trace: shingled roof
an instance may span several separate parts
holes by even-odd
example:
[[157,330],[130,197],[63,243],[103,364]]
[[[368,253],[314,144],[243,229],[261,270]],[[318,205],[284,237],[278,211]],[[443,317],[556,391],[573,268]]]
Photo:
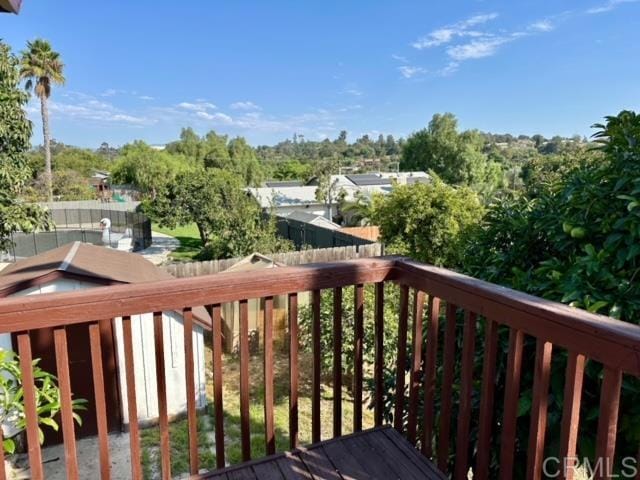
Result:
[[[0,297],[5,297],[14,293],[61,278],[70,278],[103,285],[141,283],[172,279],[172,275],[156,266],[138,254],[116,250],[81,242],[74,242],[38,255],[21,260],[0,271]],[[194,308],[194,316],[209,329],[212,321],[205,308]]]

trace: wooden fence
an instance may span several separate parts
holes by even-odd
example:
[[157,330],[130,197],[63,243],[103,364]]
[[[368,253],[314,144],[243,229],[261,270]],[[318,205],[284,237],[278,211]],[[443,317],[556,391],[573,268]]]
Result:
[[[374,243],[366,245],[338,247],[287,252],[268,255],[274,262],[290,266],[311,263],[323,263],[379,256],[383,254],[383,249],[381,243]],[[207,261],[171,264],[163,267],[167,272],[178,278],[192,277],[223,272],[244,258],[237,258]]]

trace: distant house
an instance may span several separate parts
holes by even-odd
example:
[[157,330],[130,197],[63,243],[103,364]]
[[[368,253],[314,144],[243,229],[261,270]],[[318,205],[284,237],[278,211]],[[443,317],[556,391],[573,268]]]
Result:
[[303,210],[316,215],[327,216],[329,213],[329,208],[325,203],[316,199],[317,186],[281,186],[269,187],[249,188],[248,191],[259,203],[264,210],[268,211],[273,209],[277,215],[286,217],[295,211]]
[[97,198],[102,201],[107,202],[111,200],[112,194],[110,183],[110,173],[105,171],[95,171],[90,179],[90,184],[96,191]]
[[[106,285],[129,284],[174,279],[171,275],[155,266],[139,255],[110,249],[79,242],[75,242],[13,264],[0,271],[0,297],[16,297],[91,289]],[[125,429],[129,423],[124,362],[122,319],[117,318],[110,322],[101,322],[104,374],[107,399],[108,426],[111,431]],[[141,423],[153,422],[158,416],[153,318],[151,312],[131,316],[137,398],[138,418]],[[164,347],[168,409],[169,415],[178,415],[186,410],[186,392],[183,320],[181,312],[163,312]],[[92,366],[87,324],[66,326],[69,349],[72,390],[74,397],[89,400],[89,414],[83,415],[83,425],[76,432],[81,436],[97,434],[96,420],[92,408],[95,403],[91,371]],[[211,320],[205,308],[194,308],[193,315],[195,325],[193,333],[196,404],[201,408],[205,406],[204,331],[210,329]],[[55,352],[52,329],[30,331],[34,358],[40,358],[42,367],[48,371],[56,373]],[[15,339],[13,334],[1,334],[0,348],[15,350]],[[62,442],[61,434],[48,429],[47,443]]]
[[267,181],[264,187],[246,189],[259,202],[263,209],[267,211],[273,209],[278,216],[287,217],[293,213],[302,211],[317,216],[322,216],[328,219],[336,212],[336,204],[340,195],[349,201],[355,200],[358,194],[370,195],[374,193],[389,194],[395,185],[401,185],[417,183],[426,183],[430,181],[430,176],[424,172],[417,171],[415,172],[384,172],[360,174],[339,174],[330,176],[330,182],[332,193],[332,205],[317,200],[316,193],[320,181],[319,177],[313,177],[303,185],[298,181]]

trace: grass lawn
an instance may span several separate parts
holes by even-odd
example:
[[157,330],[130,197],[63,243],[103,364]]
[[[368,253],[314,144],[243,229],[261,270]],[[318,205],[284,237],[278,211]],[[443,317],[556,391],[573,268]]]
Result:
[[152,230],[161,233],[169,235],[174,237],[180,241],[180,247],[170,254],[170,258],[176,261],[191,261],[200,251],[202,247],[202,244],[196,224],[190,224],[183,226],[179,226],[174,229],[165,228],[160,226],[154,222],[152,225]]
[[[228,464],[241,463],[240,407],[239,392],[239,362],[237,356],[225,355],[223,369],[223,392],[226,460]],[[258,458],[265,455],[264,414],[264,394],[262,354],[250,357],[250,409],[252,458]],[[274,355],[275,389],[274,419],[277,451],[289,450],[289,421],[288,406],[289,374],[287,353],[277,350]],[[299,437],[301,444],[311,444],[311,355],[300,352]],[[207,374],[207,396],[209,400],[209,412],[200,416],[198,423],[201,468],[215,469],[215,448],[213,444],[213,420],[211,405],[213,390],[211,375]],[[187,421],[182,420],[171,423],[170,430],[172,476],[187,472],[189,463]],[[143,467],[146,479],[159,478],[159,458],[158,453],[159,433],[157,428],[142,430]],[[330,383],[323,383],[321,391],[321,439],[332,438],[333,392]],[[347,389],[343,389],[343,434],[351,433],[353,421],[353,401]],[[363,428],[370,428],[374,425],[373,412],[365,404],[363,408]],[[204,350],[207,361],[206,372],[212,372],[211,352],[208,347]]]

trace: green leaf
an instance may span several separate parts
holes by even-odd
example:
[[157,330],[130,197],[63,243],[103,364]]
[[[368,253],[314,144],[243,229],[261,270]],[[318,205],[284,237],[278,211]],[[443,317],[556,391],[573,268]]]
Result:
[[601,309],[609,304],[609,302],[603,300],[592,303],[588,306],[587,310],[592,313],[594,313]]
[[3,447],[5,452],[9,454],[14,454],[15,450],[15,442],[11,439],[5,439],[3,442]]
[[39,422],[50,427],[56,431],[58,431],[59,427],[57,422],[52,418],[48,417],[41,417]]

